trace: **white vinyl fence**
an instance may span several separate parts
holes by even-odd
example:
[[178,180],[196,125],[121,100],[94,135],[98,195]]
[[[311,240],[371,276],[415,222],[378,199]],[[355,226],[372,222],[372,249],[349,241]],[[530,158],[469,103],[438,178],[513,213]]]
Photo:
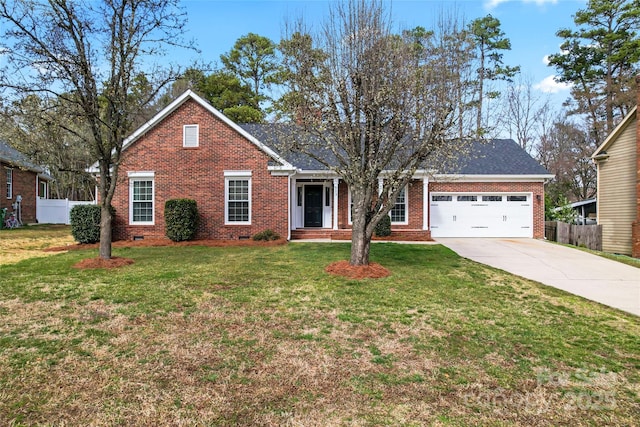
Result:
[[51,199],[37,198],[36,209],[36,215],[38,223],[63,224],[70,225],[70,210],[77,205],[96,204],[94,201],[70,201],[67,199]]

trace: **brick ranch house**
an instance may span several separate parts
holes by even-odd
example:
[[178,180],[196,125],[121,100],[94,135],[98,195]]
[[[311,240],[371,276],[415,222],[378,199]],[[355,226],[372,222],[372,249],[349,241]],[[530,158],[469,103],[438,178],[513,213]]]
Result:
[[[117,188],[113,203],[115,208],[114,239],[164,238],[164,204],[168,199],[189,198],[197,201],[200,218],[196,239],[244,239],[268,228],[290,239],[313,237],[350,238],[350,195],[346,184],[333,172],[301,154],[279,152],[274,124],[237,125],[193,92],[188,90],[124,141]],[[476,143],[456,171],[418,171],[398,199],[391,213],[393,236],[398,239],[454,236],[458,237],[544,237],[544,182],[553,177],[512,140],[496,140],[485,144]]]
[[27,157],[0,140],[0,188],[2,192],[0,196],[0,209],[6,208],[8,213],[14,211],[14,207],[19,195],[21,200],[20,207],[22,223],[37,223],[37,198],[42,197],[46,198],[48,194],[48,184],[53,178],[41,168],[29,161]]

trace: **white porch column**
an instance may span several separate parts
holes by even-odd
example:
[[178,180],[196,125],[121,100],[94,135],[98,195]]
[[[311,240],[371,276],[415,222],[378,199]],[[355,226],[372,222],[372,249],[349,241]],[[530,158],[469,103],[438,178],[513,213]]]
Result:
[[338,194],[339,182],[339,178],[334,178],[333,181],[333,228],[334,230],[338,230]]
[[296,187],[296,180],[292,179],[292,175],[290,173],[288,176],[288,202],[287,200],[288,206],[288,226],[287,235],[288,233],[287,240],[290,241],[291,239],[291,231],[293,228],[294,206],[297,202],[295,201],[294,194],[294,190]]
[[382,194],[382,191],[384,186],[384,182],[383,178],[379,177],[378,180],[378,195]]
[[423,225],[422,230],[428,230],[429,208],[429,200],[428,185],[429,181],[428,180],[428,176],[424,176],[423,179]]

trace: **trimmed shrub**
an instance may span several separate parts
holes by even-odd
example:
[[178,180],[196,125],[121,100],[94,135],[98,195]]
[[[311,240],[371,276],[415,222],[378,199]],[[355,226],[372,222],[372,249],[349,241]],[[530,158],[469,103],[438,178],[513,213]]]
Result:
[[100,205],[75,205],[70,211],[71,234],[78,243],[96,243],[100,241],[100,229],[101,209]]
[[253,236],[253,240],[256,241],[273,241],[278,240],[282,237],[279,234],[274,231],[270,229],[267,229],[263,231],[258,233],[257,233]]
[[196,201],[191,199],[174,199],[166,201],[164,214],[165,218],[165,235],[174,242],[191,240],[195,237],[197,230],[198,214]]
[[376,226],[374,231],[376,236],[381,237],[386,237],[391,235],[391,219],[389,215],[385,215],[378,223]]

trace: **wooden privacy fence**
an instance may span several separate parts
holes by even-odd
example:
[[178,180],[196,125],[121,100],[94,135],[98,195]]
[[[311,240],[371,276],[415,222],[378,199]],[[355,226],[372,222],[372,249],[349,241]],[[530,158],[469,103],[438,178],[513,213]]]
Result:
[[594,250],[602,251],[602,225],[577,225],[554,221],[549,221],[545,223],[545,237],[549,240],[556,241],[559,243],[570,244],[576,246],[585,247]]

